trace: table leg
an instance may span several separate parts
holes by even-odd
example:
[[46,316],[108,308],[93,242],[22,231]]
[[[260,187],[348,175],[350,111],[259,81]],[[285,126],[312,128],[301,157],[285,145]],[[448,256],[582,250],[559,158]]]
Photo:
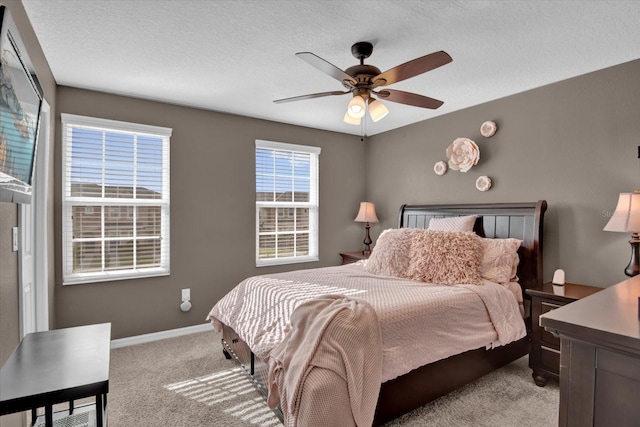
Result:
[[98,394],[95,399],[96,401],[96,426],[99,427],[103,427],[104,423],[103,414],[103,396],[102,394]]
[[72,400],[70,401],[69,402],[69,415],[73,415],[74,409],[74,401]]
[[37,408],[32,408],[31,413],[31,426],[33,426],[36,424],[37,418]]
[[102,395],[103,405],[103,415],[102,413],[103,421],[103,426],[105,427],[108,425],[108,421],[107,402],[107,395],[106,393]]
[[45,408],[45,426],[48,427],[53,427],[53,414],[52,405],[46,405]]

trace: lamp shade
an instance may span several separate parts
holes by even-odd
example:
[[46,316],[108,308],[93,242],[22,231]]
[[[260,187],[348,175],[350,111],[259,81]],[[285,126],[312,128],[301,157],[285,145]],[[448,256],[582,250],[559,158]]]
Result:
[[389,112],[386,106],[381,102],[372,98],[370,98],[368,103],[369,113],[373,121],[376,122],[385,117]]
[[379,221],[376,215],[374,203],[368,202],[361,202],[359,211],[354,221],[359,222],[378,223]]
[[355,125],[360,125],[361,121],[361,119],[359,118],[354,118],[350,116],[348,112],[344,114],[344,122],[348,124]]
[[347,110],[348,115],[354,118],[358,119],[362,118],[365,114],[365,107],[366,107],[364,99],[360,95],[355,95],[349,103]]
[[640,192],[637,191],[633,193],[620,193],[617,206],[612,216],[604,228],[604,231],[623,232],[627,232],[636,233],[640,232]]

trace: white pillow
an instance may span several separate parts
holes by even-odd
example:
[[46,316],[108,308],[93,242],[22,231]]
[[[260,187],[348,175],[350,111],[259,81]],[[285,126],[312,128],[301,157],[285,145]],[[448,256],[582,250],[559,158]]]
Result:
[[516,251],[516,253],[513,259],[511,275],[510,281],[513,282],[517,282],[519,281],[519,277],[517,275],[517,269],[519,265],[520,260],[519,256]]
[[511,238],[502,239],[480,238],[480,244],[481,258],[479,270],[481,278],[497,283],[504,284],[510,282],[515,274],[514,267],[517,272],[517,264],[514,259],[519,259],[517,252],[522,243],[522,240]]
[[448,217],[442,218],[432,218],[428,225],[428,230],[433,231],[469,232],[473,232],[476,216],[470,216]]

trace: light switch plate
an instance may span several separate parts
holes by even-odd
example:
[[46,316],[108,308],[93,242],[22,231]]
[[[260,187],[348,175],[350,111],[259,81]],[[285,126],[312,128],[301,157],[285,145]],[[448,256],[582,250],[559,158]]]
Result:
[[182,301],[189,301],[190,299],[190,288],[184,288],[186,289],[182,289]]
[[13,252],[17,252],[19,248],[18,243],[18,227],[13,227],[12,230],[12,250]]

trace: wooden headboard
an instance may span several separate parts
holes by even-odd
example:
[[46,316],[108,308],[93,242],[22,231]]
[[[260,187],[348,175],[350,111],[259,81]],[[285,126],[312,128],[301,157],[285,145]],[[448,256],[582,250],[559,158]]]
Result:
[[428,205],[403,205],[400,209],[398,227],[427,228],[431,218],[437,218],[473,215],[478,217],[475,222],[474,231],[480,236],[490,238],[516,238],[524,241],[519,251],[520,261],[518,268],[519,282],[523,288],[532,288],[543,282],[543,267],[542,246],[544,214],[548,206],[544,199],[537,202],[522,203],[478,204]]

